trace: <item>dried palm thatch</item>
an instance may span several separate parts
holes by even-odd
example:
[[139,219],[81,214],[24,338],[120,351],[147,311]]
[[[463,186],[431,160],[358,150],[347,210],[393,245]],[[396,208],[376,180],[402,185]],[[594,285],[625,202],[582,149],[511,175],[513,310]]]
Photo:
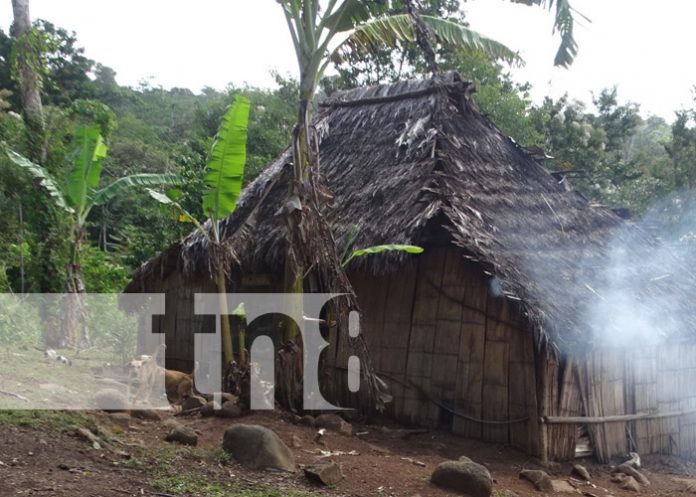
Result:
[[[474,86],[453,72],[435,80],[401,82],[344,92],[321,105],[314,124],[320,137],[321,178],[333,200],[324,207],[324,214],[340,247],[359,228],[354,247],[387,243],[434,244],[433,232],[448,233],[446,242],[462,248],[463,256],[480,263],[491,278],[491,289],[520,302],[538,338],[549,338],[559,348],[587,342],[588,323],[582,323],[583,309],[601,296],[603,270],[610,259],[608,244],[613,237],[640,237],[642,246],[650,248],[650,237],[644,233],[624,231],[624,222],[609,209],[594,205],[500,131],[477,108],[470,96]],[[282,271],[286,248],[283,221],[277,214],[287,196],[291,154],[288,149],[245,189],[235,213],[222,224],[222,239],[240,262],[244,273]],[[146,290],[148,278],[162,276],[176,269],[190,275],[206,270],[209,248],[203,237],[195,232],[140,267],[126,291]],[[355,260],[350,267],[378,274],[398,270],[405,256],[393,253]],[[661,282],[640,274],[646,299],[661,291]]]

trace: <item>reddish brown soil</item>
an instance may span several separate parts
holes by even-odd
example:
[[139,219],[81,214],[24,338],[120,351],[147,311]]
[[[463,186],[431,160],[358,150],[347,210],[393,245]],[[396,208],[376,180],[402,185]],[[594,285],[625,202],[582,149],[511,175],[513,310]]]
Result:
[[[365,435],[349,437],[333,433],[326,434],[323,445],[314,441],[316,429],[286,421],[290,418],[277,413],[254,413],[236,420],[196,417],[176,417],[179,421],[194,428],[200,434],[198,455],[174,458],[175,471],[200,472],[207,478],[222,482],[232,479],[251,487],[260,482],[282,489],[286,488],[326,495],[432,497],[454,495],[429,484],[430,473],[439,462],[465,455],[489,468],[495,481],[495,496],[542,496],[529,483],[518,479],[520,469],[542,469],[535,460],[513,449],[464,439],[442,432],[430,432],[406,437],[394,427],[388,430],[380,426],[354,426],[354,432],[367,431]],[[180,449],[162,441],[167,429],[161,422],[134,420],[132,428],[119,436],[122,448],[144,463],[130,470],[122,457],[106,450],[95,450],[86,442],[55,429],[51,430],[22,429],[0,426],[0,496],[89,496],[108,497],[158,495],[153,487],[147,461],[159,451],[176,451]],[[212,455],[220,446],[224,429],[234,423],[259,424],[273,429],[292,448],[294,435],[302,446],[293,448],[299,465],[314,462],[324,450],[356,453],[330,456],[340,464],[346,478],[334,488],[322,489],[307,483],[301,473],[289,474],[249,471],[233,463],[219,464]],[[696,464],[669,457],[645,457],[643,471],[653,484],[640,490],[643,497],[688,495],[681,480],[696,476]],[[593,477],[594,487],[582,485],[576,495],[588,492],[598,497],[636,495],[621,489],[610,481],[609,467],[584,461]],[[572,464],[559,464],[545,469],[555,479],[568,479]],[[425,468],[415,464],[413,460],[425,463]],[[99,416],[103,423],[107,423],[105,416]],[[180,495],[206,495],[196,493]]]

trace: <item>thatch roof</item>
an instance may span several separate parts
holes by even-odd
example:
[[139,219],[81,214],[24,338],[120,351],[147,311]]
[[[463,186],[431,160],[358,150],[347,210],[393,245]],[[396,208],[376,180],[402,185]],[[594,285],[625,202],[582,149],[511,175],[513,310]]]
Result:
[[[320,147],[321,176],[335,197],[333,203],[325,207],[325,215],[339,245],[349,237],[356,224],[360,228],[354,247],[387,243],[427,244],[431,242],[439,226],[450,236],[449,242],[462,248],[464,256],[479,262],[494,278],[491,285],[512,299],[519,300],[537,331],[548,333],[558,345],[586,342],[581,310],[590,302],[599,298],[603,269],[608,261],[607,242],[618,232],[622,222],[611,210],[590,203],[563,179],[549,173],[545,167],[504,134],[477,109],[470,96],[473,86],[452,72],[438,81],[410,81],[343,92],[320,107],[315,124],[322,139]],[[223,225],[222,234],[241,261],[243,272],[281,271],[286,247],[282,219],[275,215],[287,197],[290,155],[287,150],[244,190],[236,212]],[[139,269],[127,291],[143,290],[145,279],[177,269],[188,273],[205,270],[206,241],[196,233],[177,243]],[[402,255],[386,255],[363,258],[355,263],[374,273],[388,272],[399,266]]]

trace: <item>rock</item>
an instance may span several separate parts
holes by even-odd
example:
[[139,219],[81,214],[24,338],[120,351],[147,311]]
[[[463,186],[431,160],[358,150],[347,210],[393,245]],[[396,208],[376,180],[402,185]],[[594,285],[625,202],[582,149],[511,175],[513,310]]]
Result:
[[472,497],[488,497],[491,495],[493,483],[489,472],[483,465],[468,461],[446,461],[441,463],[436,467],[431,476],[431,482],[441,487],[445,488],[466,494]]
[[522,470],[519,474],[519,478],[529,480],[539,491],[549,492],[553,492],[553,487],[551,479],[547,473],[543,471],[539,470]]
[[314,464],[304,467],[304,475],[310,480],[328,486],[332,486],[341,481],[344,477],[338,464],[332,461],[327,461]]
[[554,493],[572,493],[577,494],[577,489],[571,485],[568,481],[564,480],[553,480],[551,481]]
[[222,404],[221,409],[214,411],[214,415],[218,417],[227,418],[239,418],[242,414],[242,410],[238,405],[234,404],[230,401],[226,401]]
[[293,453],[277,435],[270,429],[256,425],[237,424],[227,429],[224,433],[222,447],[227,452],[242,465],[252,469],[261,469],[272,468],[293,472],[295,468],[295,459]]
[[300,438],[296,435],[293,435],[292,438],[292,444],[293,448],[300,448],[302,447],[302,443]]
[[109,414],[109,418],[112,424],[121,428],[126,429],[130,427],[131,416],[126,412],[115,412]]
[[612,474],[621,473],[634,478],[636,481],[642,485],[650,485],[650,481],[638,470],[631,466],[627,464],[621,464],[612,470]]
[[573,474],[580,477],[581,478],[586,481],[590,481],[591,479],[590,475],[587,469],[583,466],[579,464],[575,464],[572,469],[572,474]]
[[201,416],[206,417],[214,416],[216,413],[216,403],[213,401],[208,401],[205,405],[201,407],[200,412]]
[[473,462],[473,460],[466,456],[460,456],[458,460],[462,462]]
[[196,446],[198,441],[198,436],[192,428],[183,425],[179,425],[171,429],[171,430],[165,438],[165,441],[172,442],[176,442],[185,445]]
[[309,415],[306,415],[302,416],[298,422],[298,424],[307,426],[314,427],[316,426],[316,422],[314,417],[313,416],[308,414]]
[[344,420],[339,416],[335,414],[321,414],[315,418],[315,426],[318,427],[323,428],[349,436],[352,434],[352,425]]
[[106,388],[108,389],[103,389],[95,393],[94,398],[95,404],[98,409],[109,411],[120,411],[127,410],[129,404],[125,395],[121,392],[112,388]]
[[131,410],[130,412],[132,417],[144,420],[153,421],[160,421],[162,416],[159,410],[151,409],[140,409],[136,410]]
[[636,479],[631,476],[628,476],[621,485],[622,489],[631,491],[635,492],[639,492],[640,490],[640,485],[636,480]]
[[181,404],[182,411],[187,411],[195,409],[198,409],[202,407],[207,403],[205,399],[199,396],[194,395],[184,398]]
[[165,419],[162,423],[162,426],[167,429],[170,430],[184,426],[176,419],[172,418],[167,418],[169,419]]

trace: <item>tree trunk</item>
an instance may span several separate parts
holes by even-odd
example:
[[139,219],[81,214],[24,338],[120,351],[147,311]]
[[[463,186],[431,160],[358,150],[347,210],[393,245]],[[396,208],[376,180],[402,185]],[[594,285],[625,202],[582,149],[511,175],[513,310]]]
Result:
[[42,105],[40,94],[41,84],[39,73],[40,53],[35,38],[32,34],[32,27],[29,10],[29,0],[12,0],[14,18],[13,31],[16,53],[18,74],[16,75],[19,84],[24,117],[27,128],[27,134],[31,159],[41,164],[46,161],[46,152],[45,128]]
[[87,326],[84,304],[84,296],[86,292],[82,276],[82,268],[80,259],[82,243],[84,236],[84,228],[76,224],[73,228],[73,241],[70,250],[70,258],[66,270],[66,277],[64,290],[67,301],[65,308],[66,314],[63,337],[66,346],[78,350],[82,345],[89,346],[91,341]]
[[[227,294],[225,273],[221,262],[218,266],[216,281],[217,285],[220,309],[221,329],[221,337],[223,349],[223,354],[226,366],[227,366],[234,361],[232,337],[229,316],[229,312],[226,295]],[[243,355],[243,351],[240,351],[240,359]]]

